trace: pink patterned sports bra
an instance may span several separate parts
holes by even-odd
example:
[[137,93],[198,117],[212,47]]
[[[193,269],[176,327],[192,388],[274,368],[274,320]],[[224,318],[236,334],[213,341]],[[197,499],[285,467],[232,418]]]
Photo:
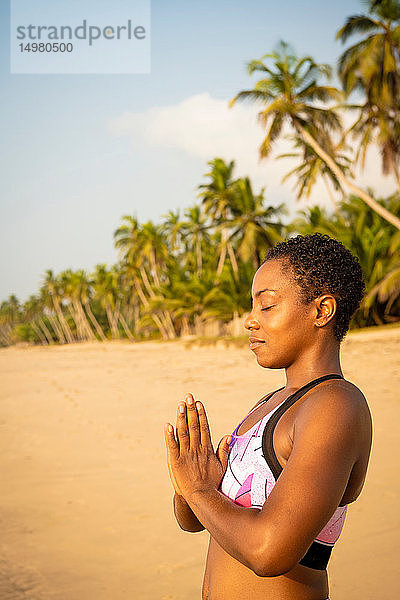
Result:
[[[262,508],[283,469],[276,456],[273,446],[273,432],[278,421],[282,414],[310,389],[321,382],[328,379],[343,379],[339,374],[331,374],[316,379],[302,387],[286,399],[256,423],[242,435],[237,435],[238,429],[247,417],[237,426],[232,435],[229,451],[227,468],[220,485],[220,491],[239,505],[246,507]],[[337,508],[328,522],[316,538],[299,564],[323,571],[327,565],[334,544],[339,537],[343,527],[348,504]],[[277,392],[272,392],[252,409],[249,414],[273,396]]]

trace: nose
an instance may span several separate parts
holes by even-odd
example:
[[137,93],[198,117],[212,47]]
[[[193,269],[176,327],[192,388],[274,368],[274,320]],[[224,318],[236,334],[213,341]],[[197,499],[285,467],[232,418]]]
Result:
[[244,327],[249,330],[251,331],[254,329],[259,329],[260,326],[258,322],[254,317],[253,315],[253,311],[251,311],[249,315],[246,319],[244,323]]

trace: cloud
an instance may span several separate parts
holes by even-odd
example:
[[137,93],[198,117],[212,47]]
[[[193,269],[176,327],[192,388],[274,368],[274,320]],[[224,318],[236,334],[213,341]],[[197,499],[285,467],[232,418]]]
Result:
[[[235,176],[249,175],[256,192],[261,186],[266,188],[267,203],[275,204],[284,201],[292,205],[293,209],[313,204],[324,206],[331,206],[326,189],[322,182],[317,183],[310,198],[294,205],[295,195],[293,189],[296,180],[290,179],[282,185],[282,177],[299,163],[294,159],[283,159],[275,160],[274,156],[292,151],[291,143],[283,138],[276,143],[273,157],[260,161],[258,155],[258,148],[263,138],[263,128],[257,120],[257,112],[261,109],[254,105],[237,104],[230,110],[228,106],[228,101],[214,98],[207,93],[202,93],[185,99],[178,104],[164,107],[154,107],[140,113],[126,112],[108,122],[109,132],[115,136],[130,136],[136,149],[138,141],[153,147],[172,149],[178,149],[205,162],[215,157],[221,157],[228,161],[235,160]],[[392,177],[382,177],[379,154],[376,148],[371,148],[368,154],[367,163],[363,173],[357,172],[356,182],[364,188],[371,186],[378,195],[386,195],[394,191],[395,187]]]

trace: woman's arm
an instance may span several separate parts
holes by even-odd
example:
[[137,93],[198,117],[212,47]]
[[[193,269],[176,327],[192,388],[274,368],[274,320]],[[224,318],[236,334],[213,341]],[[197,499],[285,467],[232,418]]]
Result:
[[260,576],[275,576],[288,572],[303,558],[312,542],[328,521],[343,497],[351,471],[359,453],[359,441],[363,424],[360,414],[360,401],[346,389],[326,389],[312,393],[300,409],[296,419],[292,452],[276,484],[261,510],[239,506],[217,490],[221,477],[221,466],[213,450],[205,411],[202,403],[188,404],[177,423],[177,432],[179,443],[175,439],[172,426],[166,427],[166,440],[171,456],[171,467],[182,494],[198,519],[222,548]]
[[186,501],[184,497],[179,494],[175,493],[173,499],[174,509],[174,513],[177,521],[179,525],[184,531],[191,532],[196,532],[203,531],[205,528],[198,519]]

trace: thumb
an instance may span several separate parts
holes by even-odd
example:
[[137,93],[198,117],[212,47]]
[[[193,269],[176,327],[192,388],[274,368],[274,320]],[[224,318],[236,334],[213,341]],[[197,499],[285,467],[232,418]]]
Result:
[[228,436],[223,436],[220,441],[217,448],[217,456],[222,466],[223,470],[223,472],[225,472],[227,465],[228,461],[229,449],[229,444],[232,439],[232,435],[226,435]]

